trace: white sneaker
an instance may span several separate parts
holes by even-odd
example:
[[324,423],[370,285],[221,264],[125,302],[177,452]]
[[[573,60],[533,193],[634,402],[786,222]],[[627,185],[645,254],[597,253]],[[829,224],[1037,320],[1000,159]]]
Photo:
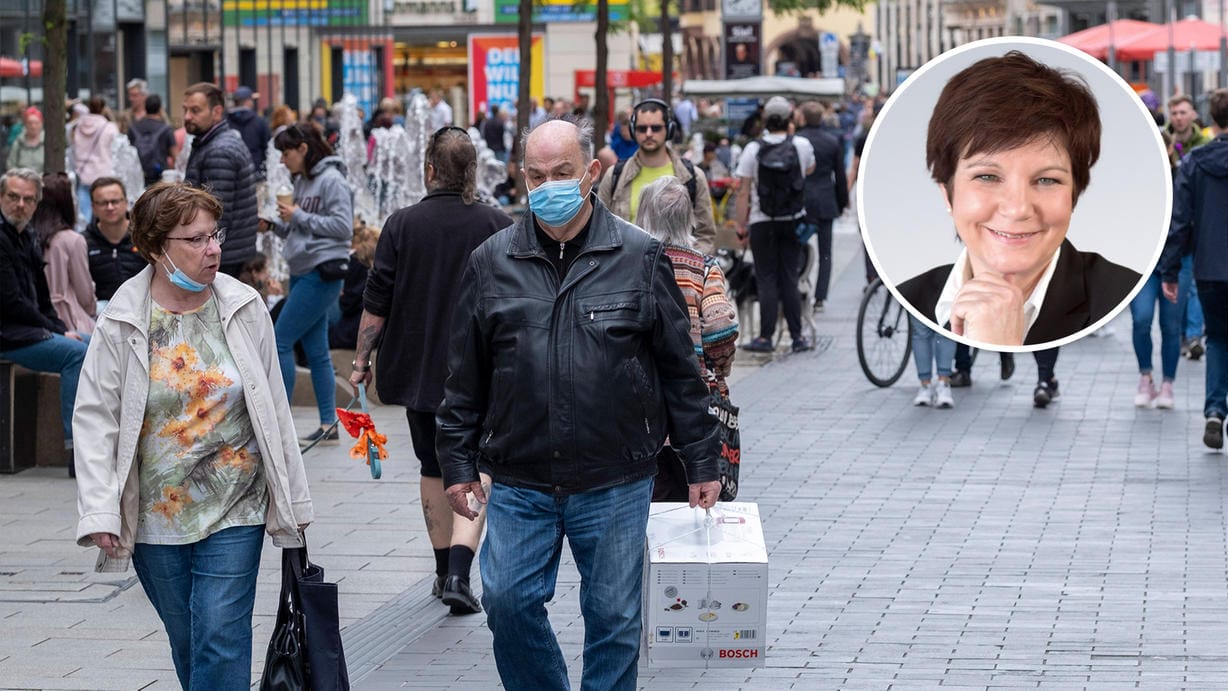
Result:
[[950,409],[954,407],[954,402],[949,382],[940,380],[935,385],[935,404],[937,408],[944,409]]
[[934,390],[932,385],[923,384],[919,388],[917,393],[913,400],[913,406],[929,406],[933,404],[934,400]]
[[1171,381],[1164,381],[1161,386],[1158,396],[1155,402],[1156,409],[1173,409],[1175,404],[1174,398],[1173,385]]
[[1140,380],[1138,386],[1136,395],[1134,399],[1134,405],[1141,408],[1148,407],[1157,396],[1157,392],[1153,380],[1149,374],[1140,375]]

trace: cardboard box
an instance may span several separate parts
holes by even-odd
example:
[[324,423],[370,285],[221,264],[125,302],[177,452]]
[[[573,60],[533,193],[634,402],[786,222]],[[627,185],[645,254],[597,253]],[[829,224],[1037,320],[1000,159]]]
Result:
[[643,595],[643,621],[645,658],[650,666],[691,667],[753,667],[763,665],[765,651],[768,560],[756,503],[720,503],[708,514],[700,508],[690,509],[685,503],[652,503],[647,528],[647,549]]

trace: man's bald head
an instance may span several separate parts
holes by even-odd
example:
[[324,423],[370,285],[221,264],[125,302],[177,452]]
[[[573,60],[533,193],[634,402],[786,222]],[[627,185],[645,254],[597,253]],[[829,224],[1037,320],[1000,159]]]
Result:
[[532,130],[525,130],[521,139],[521,150],[522,162],[527,159],[530,151],[539,151],[546,147],[553,149],[558,146],[574,147],[573,151],[586,164],[595,157],[593,124],[588,118],[566,117],[544,121]]

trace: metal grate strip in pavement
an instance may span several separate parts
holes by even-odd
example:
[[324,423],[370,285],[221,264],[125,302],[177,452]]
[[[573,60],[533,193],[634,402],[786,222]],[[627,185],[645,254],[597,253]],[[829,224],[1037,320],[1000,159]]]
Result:
[[436,627],[450,612],[430,593],[435,576],[430,574],[366,617],[345,628],[341,633],[351,682],[359,682],[387,660],[426,632]]

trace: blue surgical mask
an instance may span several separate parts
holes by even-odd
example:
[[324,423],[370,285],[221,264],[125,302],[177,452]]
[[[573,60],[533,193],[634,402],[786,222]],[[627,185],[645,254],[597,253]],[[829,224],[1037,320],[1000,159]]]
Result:
[[208,285],[197,282],[192,279],[175,265],[173,261],[167,255],[166,259],[175,270],[172,272],[163,267],[171,284],[181,289],[194,293],[203,291]]
[[551,227],[559,227],[565,225],[574,218],[583,206],[584,198],[580,191],[581,184],[588,176],[587,170],[582,178],[550,181],[543,183],[528,193],[530,209],[540,221]]

